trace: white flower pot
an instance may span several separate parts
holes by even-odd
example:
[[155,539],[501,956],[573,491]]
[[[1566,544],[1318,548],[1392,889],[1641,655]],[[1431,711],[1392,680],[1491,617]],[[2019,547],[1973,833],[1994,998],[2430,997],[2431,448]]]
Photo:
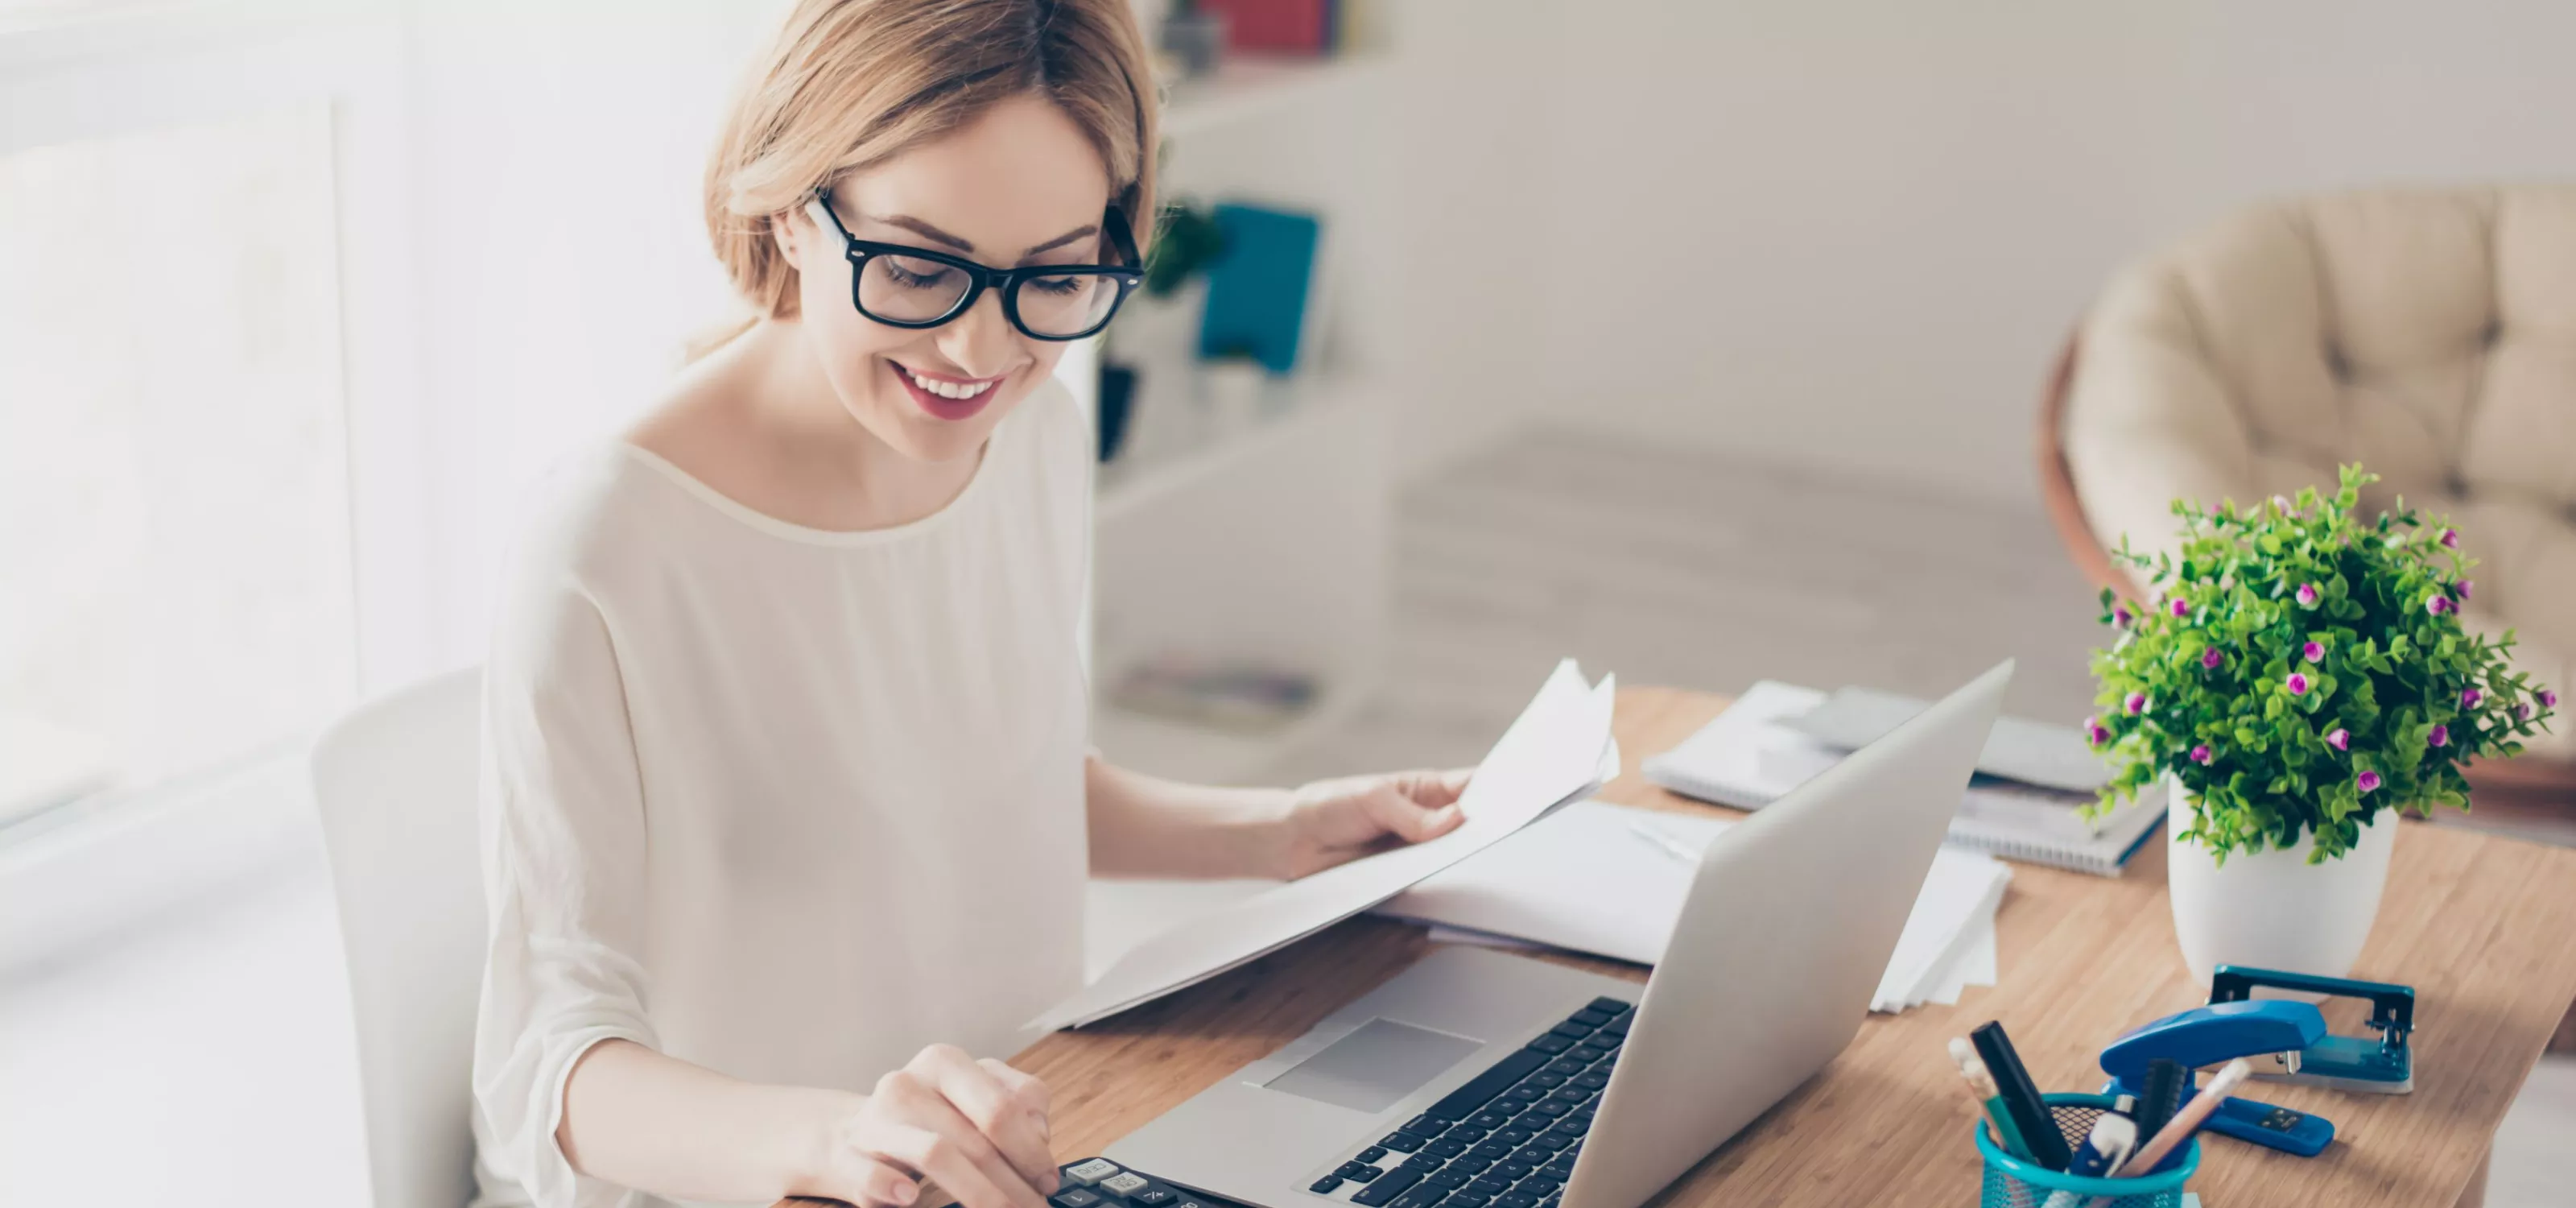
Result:
[[2168,821],[2169,886],[2176,933],[2186,963],[2197,982],[2208,983],[2215,966],[2231,964],[2333,977],[2349,975],[2375,920],[2400,824],[2395,810],[2383,807],[2344,856],[2313,865],[2306,862],[2315,837],[2305,834],[2294,848],[2231,853],[2222,867],[2208,848],[2181,838],[2199,804],[2179,783],[2173,783]]

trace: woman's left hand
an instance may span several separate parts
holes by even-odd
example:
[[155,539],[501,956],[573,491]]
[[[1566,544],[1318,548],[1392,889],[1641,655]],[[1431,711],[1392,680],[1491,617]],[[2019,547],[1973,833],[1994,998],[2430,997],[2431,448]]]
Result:
[[1288,819],[1284,875],[1293,880],[1386,849],[1436,838],[1453,830],[1464,821],[1457,804],[1474,769],[1422,770],[1316,781],[1294,790]]

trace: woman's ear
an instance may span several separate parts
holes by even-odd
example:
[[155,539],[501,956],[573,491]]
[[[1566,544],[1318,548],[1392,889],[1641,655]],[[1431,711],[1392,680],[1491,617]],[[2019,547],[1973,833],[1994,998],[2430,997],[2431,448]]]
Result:
[[797,228],[799,215],[793,209],[770,215],[766,220],[770,236],[784,258],[792,264],[797,261],[799,237],[802,233]]

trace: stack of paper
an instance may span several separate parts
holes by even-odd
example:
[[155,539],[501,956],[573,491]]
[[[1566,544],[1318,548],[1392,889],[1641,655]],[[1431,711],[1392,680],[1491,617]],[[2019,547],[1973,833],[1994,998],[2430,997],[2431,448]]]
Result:
[[[1747,810],[1761,808],[1843,759],[1851,748],[1821,739],[1801,728],[1804,717],[1829,701],[1822,691],[1765,680],[1753,686],[1722,714],[1671,751],[1648,756],[1640,766],[1645,779],[1678,793]],[[1949,830],[1948,841],[2009,858],[2115,877],[2154,831],[2166,812],[2162,788],[2150,788],[2106,817],[2087,821],[2079,810],[2093,795],[2007,780],[1982,771],[1973,778]],[[2009,731],[2001,721],[1979,768],[2042,762],[2034,758],[2013,759],[1996,745],[2043,728],[2017,722]]]
[[1079,1026],[1110,1016],[1222,973],[1375,905],[1523,828],[1556,807],[1585,796],[1618,773],[1619,760],[1611,729],[1614,677],[1588,687],[1571,659],[1560,665],[1479,766],[1459,804],[1465,821],[1441,838],[1362,859],[1246,897],[1152,936],[1123,955],[1085,989],[1040,1015],[1030,1026],[1045,1030]]
[[[1435,924],[1435,938],[1507,946],[1546,946],[1646,964],[1658,962],[1672,935],[1700,852],[1731,824],[1725,819],[1583,801],[1552,814],[1389,900],[1378,913]],[[1992,985],[1996,979],[1993,918],[2012,873],[2007,865],[1981,853],[1945,847],[1937,856],[1874,997],[1873,1010],[1893,1012],[1928,1001],[1953,1003],[1966,985]]]

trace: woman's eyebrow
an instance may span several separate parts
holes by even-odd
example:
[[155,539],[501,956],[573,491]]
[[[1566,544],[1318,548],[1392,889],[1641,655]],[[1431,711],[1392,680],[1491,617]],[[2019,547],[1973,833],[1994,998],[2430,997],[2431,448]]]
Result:
[[1055,249],[1098,234],[1100,229],[1097,224],[1087,224],[1061,236],[1030,248],[1023,253],[1023,259],[1051,250]]
[[[903,228],[963,253],[972,254],[977,250],[971,242],[947,232],[928,222],[905,215],[867,215],[870,221]],[[1023,259],[1099,234],[1098,224],[1087,224],[1065,234],[1027,249],[1022,255]]]
[[869,220],[906,229],[965,253],[973,253],[976,249],[971,242],[949,233],[927,222],[904,215],[868,215]]

